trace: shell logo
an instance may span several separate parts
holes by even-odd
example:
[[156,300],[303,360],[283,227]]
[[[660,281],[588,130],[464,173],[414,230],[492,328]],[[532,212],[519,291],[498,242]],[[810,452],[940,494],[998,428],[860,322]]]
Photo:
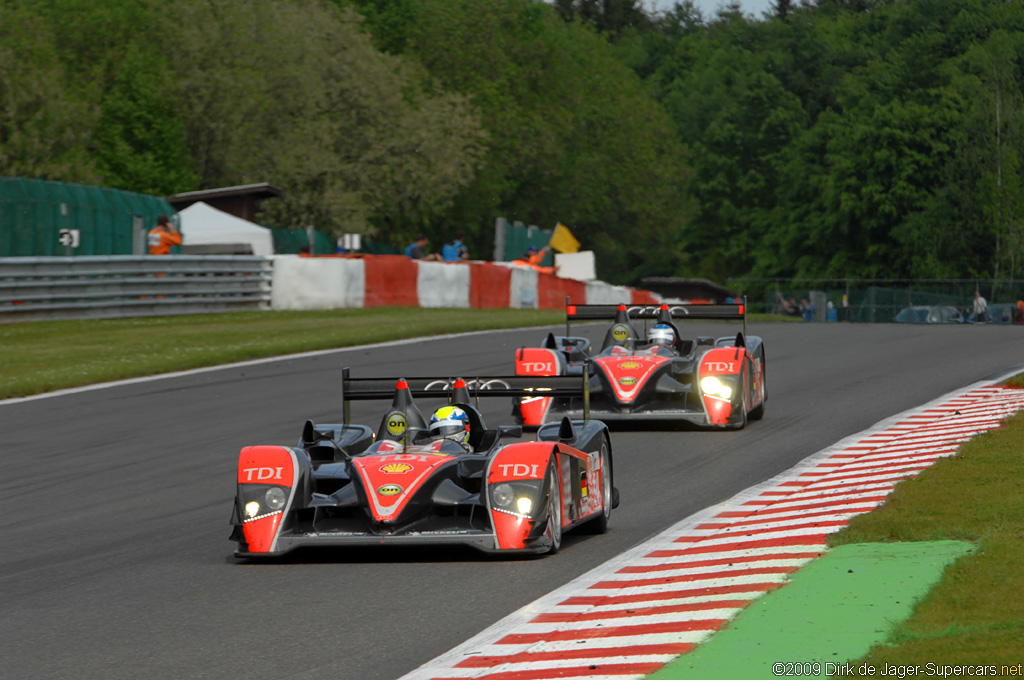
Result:
[[640,362],[632,361],[627,361],[620,364],[620,368],[629,370],[630,369],[635,369],[640,368],[642,364]]
[[378,488],[378,494],[386,496],[391,496],[400,494],[403,490],[402,487],[396,484],[387,484]]
[[411,465],[404,463],[390,463],[380,467],[379,471],[390,474],[400,474],[405,473],[413,469]]
[[619,378],[618,382],[622,385],[627,387],[636,384],[638,378],[630,376]]

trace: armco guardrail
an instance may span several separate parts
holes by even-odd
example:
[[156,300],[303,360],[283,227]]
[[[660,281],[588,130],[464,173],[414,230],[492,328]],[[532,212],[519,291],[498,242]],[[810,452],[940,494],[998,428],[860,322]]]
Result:
[[84,257],[28,257],[0,258],[0,322],[53,319],[113,318],[221,312],[270,309],[273,263],[272,258],[244,256],[88,256]]

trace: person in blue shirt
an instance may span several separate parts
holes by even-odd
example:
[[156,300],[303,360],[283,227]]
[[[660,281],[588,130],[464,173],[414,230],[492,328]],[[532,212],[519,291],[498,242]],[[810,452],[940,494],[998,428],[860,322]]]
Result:
[[426,249],[429,242],[426,236],[421,234],[410,245],[405,248],[405,255],[414,260],[419,260],[436,261],[440,260],[440,256],[436,253],[427,253]]
[[468,248],[463,244],[464,234],[460,232],[456,234],[454,240],[444,245],[442,249],[442,259],[446,262],[454,262],[468,259]]

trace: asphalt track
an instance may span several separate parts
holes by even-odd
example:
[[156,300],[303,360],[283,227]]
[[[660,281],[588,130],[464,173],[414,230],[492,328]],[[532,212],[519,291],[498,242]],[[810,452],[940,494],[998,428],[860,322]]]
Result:
[[[751,324],[750,332],[766,339],[768,400],[766,418],[739,432],[616,431],[613,435],[616,481],[623,497],[609,533],[601,536],[567,536],[561,554],[543,559],[493,559],[468,550],[324,550],[269,564],[235,563],[227,536],[237,450],[246,444],[294,444],[306,417],[322,422],[339,419],[337,382],[343,364],[360,376],[508,373],[514,347],[538,344],[542,331],[515,331],[412,343],[234,367],[35,400],[0,403],[3,473],[0,477],[0,676],[14,678],[274,678],[391,679],[401,676],[524,605],[683,518],[770,477],[814,453],[889,416],[1024,362],[1024,328],[955,326]],[[736,325],[697,322],[684,326],[689,335],[725,335]],[[376,425],[379,411],[361,403],[353,418]],[[491,424],[503,422],[509,404],[486,409]]]

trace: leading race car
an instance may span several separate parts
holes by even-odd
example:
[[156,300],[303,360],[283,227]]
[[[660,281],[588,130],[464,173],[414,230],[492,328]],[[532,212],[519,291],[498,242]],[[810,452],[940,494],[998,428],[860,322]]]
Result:
[[[765,351],[761,337],[746,335],[745,304],[686,304],[650,306],[602,305],[574,305],[567,301],[566,336],[548,335],[541,347],[517,349],[515,361],[516,375],[586,375],[592,411],[604,421],[644,419],[675,422],[699,427],[738,429],[765,415]],[[581,411],[583,399],[535,394],[513,401],[513,411],[518,421],[527,426],[538,426]],[[743,320],[743,330],[731,337],[683,339],[675,323],[677,319]],[[600,350],[593,354],[589,339],[571,335],[570,321],[613,319]],[[649,326],[642,336],[634,324],[639,319]]]
[[[477,406],[484,397],[520,397],[540,391],[564,398],[578,397],[585,391],[580,378],[486,377],[468,381],[448,378],[352,379],[346,367],[342,380],[343,424],[305,424],[297,446],[248,446],[239,453],[231,539],[237,543],[236,557],[253,558],[275,556],[303,546],[361,546],[387,544],[465,544],[486,552],[521,553],[558,552],[564,531],[577,526],[604,533],[619,495],[613,486],[611,441],[605,424],[599,421],[566,419],[538,430],[536,442],[504,442],[522,436],[522,426],[487,427]],[[349,424],[351,400],[393,399],[375,434],[369,426]],[[413,400],[426,398],[441,402],[429,424]]]

